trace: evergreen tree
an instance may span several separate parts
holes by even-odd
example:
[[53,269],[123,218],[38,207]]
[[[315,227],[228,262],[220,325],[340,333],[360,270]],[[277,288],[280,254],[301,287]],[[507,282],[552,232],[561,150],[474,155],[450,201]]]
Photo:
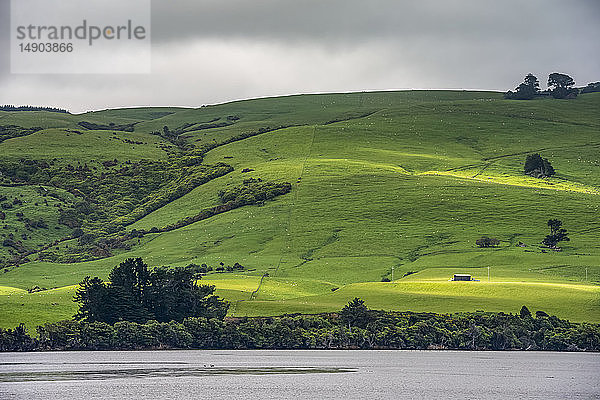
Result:
[[74,302],[80,303],[80,307],[74,318],[78,320],[85,320],[90,322],[101,321],[105,321],[110,318],[110,311],[108,310],[110,302],[109,295],[109,289],[101,279],[97,277],[91,278],[88,276],[79,284],[74,297]]
[[141,303],[142,301],[143,293],[149,283],[149,274],[148,267],[141,258],[128,258],[112,270],[109,276],[112,285],[120,287],[133,298],[136,302]]
[[521,318],[531,318],[531,313],[529,309],[524,305],[523,305],[519,313]]
[[340,316],[342,319],[348,326],[350,328],[353,326],[364,328],[370,320],[370,316],[369,311],[363,300],[358,298],[354,298],[354,299],[344,306],[340,313]]
[[110,283],[104,282],[100,279],[87,277],[81,282],[73,300],[81,305],[75,319],[91,322],[105,322],[111,324],[120,321],[143,322],[153,319],[163,322],[180,321],[188,317],[199,317],[223,319],[229,307],[228,303],[214,295],[215,286],[199,286],[195,283],[198,277],[194,268],[177,268],[171,269],[163,267],[150,271],[141,258],[134,259],[130,258],[114,268],[109,275]]
[[157,321],[167,322],[173,320],[180,321],[187,317],[201,317],[222,319],[226,314],[228,307],[227,303],[213,295],[215,287],[206,285],[199,286],[195,284],[196,275],[194,270],[189,268],[181,268],[169,269],[162,267],[154,270],[150,276],[150,284],[144,298],[144,305]]
[[509,99],[524,100],[529,100],[535,98],[536,95],[539,95],[539,80],[533,74],[529,73],[525,78],[523,83],[520,84],[515,90],[515,92],[510,91],[505,94],[505,98]]

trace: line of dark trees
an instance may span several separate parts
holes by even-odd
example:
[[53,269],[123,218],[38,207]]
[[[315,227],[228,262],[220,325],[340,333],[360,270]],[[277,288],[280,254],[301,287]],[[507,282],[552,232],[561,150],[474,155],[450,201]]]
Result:
[[581,89],[581,93],[583,94],[587,93],[600,92],[600,82],[593,82],[591,83],[590,83],[585,87]]
[[137,122],[132,123],[128,124],[116,124],[112,122],[108,124],[101,124],[84,121],[79,121],[78,125],[86,129],[93,130],[108,130],[115,131],[134,132],[134,129]]
[[0,111],[7,111],[11,112],[16,111],[44,111],[62,113],[69,113],[69,111],[65,109],[53,107],[30,106],[30,105],[25,106],[5,105],[0,106]]
[[[506,92],[504,97],[507,99],[524,100],[528,100],[543,96],[551,96],[557,99],[573,99],[580,93],[580,89],[574,87],[575,81],[568,75],[556,72],[549,75],[547,84],[549,88],[545,91],[541,91],[539,87],[539,81],[537,77],[530,73],[525,76],[524,81],[515,88],[515,91],[510,91]],[[600,91],[600,83],[589,83],[585,88],[581,89],[581,93],[587,93]]]
[[123,320],[112,324],[101,322],[63,321],[37,327],[37,337],[30,336],[22,324],[14,329],[0,329],[0,351],[89,350],[192,349],[424,349],[600,351],[600,324],[572,323],[539,311],[533,316],[525,306],[519,314],[491,313],[482,312],[450,314],[374,311],[367,308],[362,300],[355,299],[338,313],[250,318],[227,318],[223,320],[217,318],[189,317],[181,321],[161,322],[152,320],[142,324]]

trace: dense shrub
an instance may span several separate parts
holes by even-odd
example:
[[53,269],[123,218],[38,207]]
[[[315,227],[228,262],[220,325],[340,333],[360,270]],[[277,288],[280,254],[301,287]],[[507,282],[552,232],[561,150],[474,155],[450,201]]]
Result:
[[26,128],[15,125],[0,125],[0,143],[8,139],[30,135],[39,131],[43,129],[40,127]]
[[524,173],[533,177],[539,178],[543,178],[550,177],[555,175],[555,171],[548,159],[542,157],[537,153],[527,155],[524,167]]
[[492,238],[485,236],[482,237],[476,240],[476,245],[481,248],[485,248],[494,247],[498,246],[500,243],[499,239],[495,238]]
[[78,121],[78,125],[86,129],[93,130],[104,130],[119,131],[132,132],[134,131],[134,127],[136,123],[126,124],[117,124],[113,123],[105,124],[101,124],[83,121],[79,122]]
[[282,183],[263,181],[259,178],[250,178],[243,181],[243,184],[238,186],[228,188],[219,192],[218,194],[220,201],[224,204],[230,203],[238,207],[241,206],[265,201],[280,195],[285,194],[291,191],[291,183]]

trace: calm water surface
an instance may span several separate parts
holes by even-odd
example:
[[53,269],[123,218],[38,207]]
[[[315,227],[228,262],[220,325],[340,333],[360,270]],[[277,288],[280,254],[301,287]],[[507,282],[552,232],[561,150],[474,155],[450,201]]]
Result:
[[83,399],[297,399],[600,399],[600,354],[583,353],[408,351],[150,351],[146,352],[96,352],[0,353],[0,399],[42,399],[46,400]]

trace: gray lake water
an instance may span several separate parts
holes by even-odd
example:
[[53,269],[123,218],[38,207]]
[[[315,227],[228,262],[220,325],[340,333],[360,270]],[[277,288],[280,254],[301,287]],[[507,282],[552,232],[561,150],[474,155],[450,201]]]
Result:
[[146,352],[59,352],[37,353],[0,353],[0,399],[88,400],[97,399],[323,399],[600,399],[600,354],[579,353],[412,351],[150,351]]

